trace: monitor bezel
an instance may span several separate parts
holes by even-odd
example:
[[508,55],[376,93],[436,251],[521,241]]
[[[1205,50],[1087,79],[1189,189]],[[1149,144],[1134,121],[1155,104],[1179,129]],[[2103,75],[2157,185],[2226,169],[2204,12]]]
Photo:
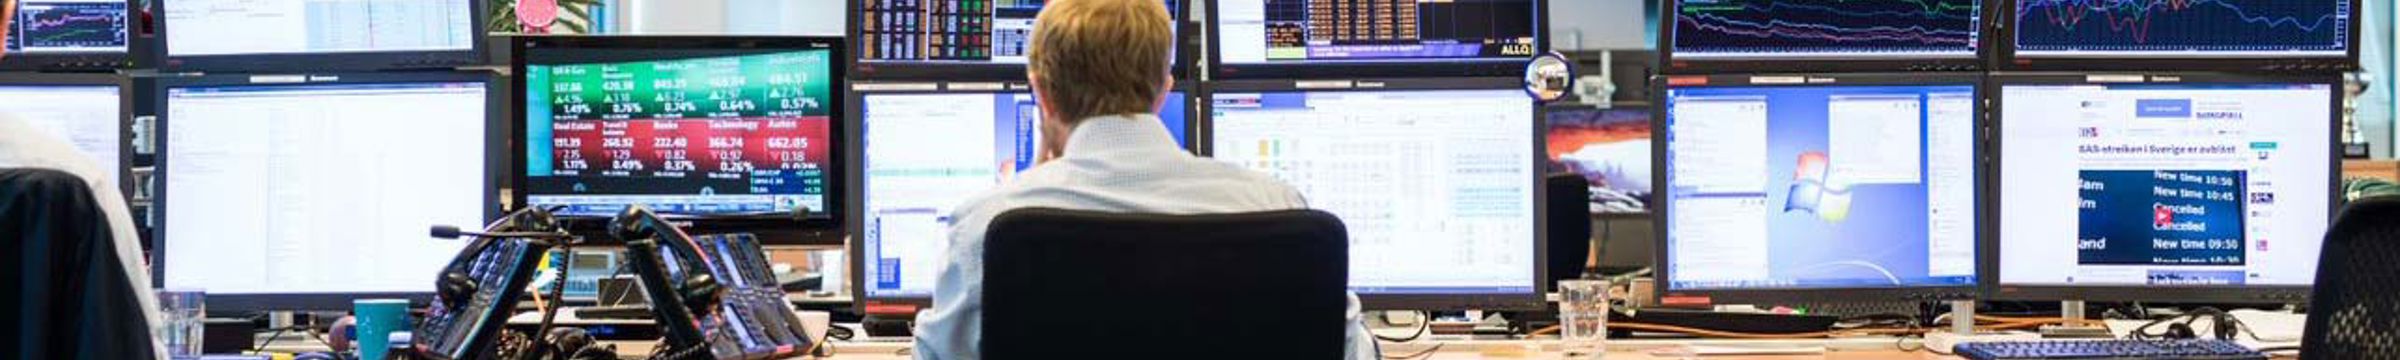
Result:
[[2360,23],[2365,14],[2360,13],[2364,0],[2350,0],[2347,55],[2339,57],[2286,57],[2274,56],[2252,57],[2200,56],[2150,58],[2102,55],[2018,57],[2017,52],[2018,19],[2017,9],[2024,0],[1983,0],[2004,2],[2003,6],[1988,6],[1987,17],[1990,51],[1990,69],[2008,71],[2122,71],[2126,72],[2187,71],[2250,71],[2310,73],[2351,71],[2359,69],[2361,38]]
[[[842,136],[850,140],[851,147],[843,156],[847,163],[856,164],[860,171],[849,172],[842,180],[846,194],[844,203],[846,228],[864,232],[866,228],[865,138],[864,97],[875,94],[987,94],[1031,92],[1031,88],[1024,81],[1006,82],[972,81],[861,81],[851,84],[852,90],[845,96],[844,121],[848,123]],[[932,304],[931,296],[890,296],[872,295],[866,291],[868,278],[864,275],[866,246],[863,237],[854,235],[844,246],[847,251],[849,290],[855,300],[854,308],[861,311],[893,307],[924,309]],[[1201,99],[1197,82],[1180,82],[1170,90],[1184,92],[1186,105],[1184,113],[1185,132],[1182,138],[1186,151],[1199,152],[1198,120],[1199,110],[1197,100]]]
[[1964,57],[1938,58],[1889,58],[1769,56],[1709,59],[1679,59],[1675,57],[1676,15],[1684,0],[1665,0],[1658,15],[1656,51],[1661,74],[1677,74],[1704,75],[1732,72],[1765,73],[1820,72],[1941,72],[1982,70],[1986,65],[1986,56],[1992,52],[1994,30],[1988,26],[1991,4],[2008,0],[1977,0],[1977,15],[1983,19],[1975,24],[1976,35],[1974,52]]
[[1210,80],[1256,80],[1293,79],[1464,77],[1522,77],[1526,66],[1533,58],[1551,51],[1551,39],[1548,0],[1529,0],[1533,13],[1530,18],[1534,39],[1534,55],[1521,58],[1464,58],[1302,61],[1287,63],[1226,64],[1221,56],[1222,30],[1214,22],[1220,19],[1221,0],[1192,0],[1205,3],[1207,24],[1202,24],[1206,38],[1204,77]]
[[[2263,286],[2154,286],[2125,284],[2082,286],[2043,285],[2015,285],[2004,283],[1999,275],[2003,260],[1999,243],[2006,241],[1999,203],[2006,199],[1997,183],[2005,172],[2001,166],[2006,142],[2000,130],[2005,125],[2003,109],[2005,87],[2016,85],[2231,84],[2304,84],[2329,85],[2328,144],[2327,163],[2330,175],[2326,187],[2330,197],[2327,223],[2345,202],[2340,196],[2340,114],[2343,110],[2342,80],[2338,74],[2301,75],[2297,74],[2237,74],[2181,72],[2148,72],[2144,73],[2005,73],[1992,75],[1988,94],[1990,129],[1986,170],[1994,185],[1985,188],[1991,200],[1984,205],[1989,231],[1978,252],[1982,271],[1986,297],[1995,300],[2028,301],[2062,301],[2067,300],[2256,303],[2304,303],[2314,286],[2271,285]],[[2130,76],[2143,79],[2138,81],[2118,81]]]
[[[134,0],[123,0],[126,7],[126,50],[118,52],[81,52],[50,54],[34,54],[18,52],[12,52],[4,59],[0,59],[0,71],[98,72],[108,72],[119,69],[133,68],[135,64],[135,54],[143,50],[141,30],[143,26],[139,20],[143,10]],[[11,32],[10,37],[22,35]]]
[[[1547,283],[1549,225],[1546,178],[1548,174],[1541,170],[1545,166],[1546,128],[1543,124],[1546,113],[1541,102],[1528,100],[1532,133],[1527,162],[1533,175],[1524,180],[1532,191],[1532,238],[1527,242],[1532,254],[1530,291],[1522,293],[1397,294],[1357,293],[1363,310],[1534,310],[1547,308],[1546,296],[1553,285]],[[1440,90],[1525,90],[1522,77],[1475,77],[1471,78],[1366,78],[1342,80],[1264,80],[1211,82],[1200,97],[1208,107],[1200,110],[1203,116],[1195,118],[1194,131],[1201,139],[1194,143],[1213,158],[1213,150],[1209,145],[1213,140],[1213,101],[1204,101],[1222,93],[1423,91]]]
[[[909,61],[905,60],[870,60],[857,56],[848,56],[845,63],[857,80],[928,81],[969,81],[1025,82],[1027,65],[1022,63]],[[1196,78],[1193,72],[1200,48],[1193,33],[1198,27],[1192,21],[1193,6],[1202,0],[1176,0],[1182,9],[1170,9],[1177,33],[1173,46],[1175,53],[1168,72],[1177,79],[1188,81]],[[845,0],[844,37],[863,40],[861,23],[866,13],[861,10],[864,2],[874,0]],[[864,40],[850,42],[847,46],[868,46]],[[854,49],[844,49],[851,54],[859,53]]]
[[[511,189],[509,203],[518,208],[527,206],[530,192],[522,188],[529,178],[524,169],[526,146],[518,137],[525,133],[527,111],[526,84],[527,51],[534,48],[587,49],[758,49],[828,50],[832,62],[827,69],[835,80],[828,89],[833,92],[830,113],[840,117],[848,113],[841,99],[848,97],[849,82],[841,62],[848,56],[845,39],[835,37],[811,36],[721,36],[631,35],[576,36],[570,35],[512,36],[511,75],[507,81],[505,131],[508,153],[495,157],[507,171],[501,175]],[[841,206],[846,200],[847,190],[838,188],[848,169],[847,162],[835,161],[826,163],[826,217],[794,221],[789,219],[677,219],[678,225],[695,234],[750,233],[757,235],[762,245],[840,245],[844,242],[846,210]],[[609,218],[561,216],[562,220],[572,232],[601,243],[619,243],[602,229]],[[830,157],[837,159],[848,158],[845,118],[834,118],[829,125]]]
[[[1655,292],[1663,304],[1671,306],[1701,306],[1719,304],[1747,304],[1837,301],[1931,301],[1976,299],[1979,294],[1980,284],[1987,275],[1978,260],[1974,282],[1964,284],[1885,287],[1825,287],[1758,289],[1674,289],[1672,280],[1672,229],[1668,226],[1675,208],[1664,191],[1654,193],[1651,220],[1661,239],[1654,260],[1655,272],[1660,280]],[[1947,86],[1966,85],[1973,87],[1978,99],[1983,99],[1987,89],[1983,72],[1950,72],[1941,73],[1808,74],[1659,76],[1654,78],[1653,94],[1657,101],[1653,107],[1652,126],[1660,132],[1653,137],[1666,140],[1653,142],[1652,148],[1659,160],[1653,162],[1653,184],[1667,184],[1672,158],[1667,152],[1672,138],[1667,115],[1673,109],[1666,92],[1676,89],[1718,87],[1820,87],[1858,85],[1869,86]],[[1975,242],[1981,245],[1992,227],[1985,220],[1986,195],[1990,186],[1984,166],[1976,166],[1973,187],[1976,191]],[[1988,133],[1985,104],[1979,102],[1973,116],[1975,139],[1984,139]],[[1978,162],[1985,149],[1985,142],[1977,140],[1975,146]],[[1677,84],[1698,80],[1700,84]]]
[[[154,224],[151,230],[156,247],[150,255],[153,286],[165,287],[164,272],[168,260],[166,248],[174,243],[167,235],[172,223],[165,208],[172,205],[172,195],[166,187],[173,161],[168,155],[173,144],[169,141],[172,103],[168,101],[170,89],[197,87],[261,86],[271,87],[370,84],[474,82],[484,84],[486,96],[484,125],[487,133],[495,133],[505,128],[496,112],[500,93],[496,87],[499,81],[493,74],[466,72],[426,72],[422,73],[325,73],[278,75],[200,75],[159,77],[152,91],[143,95],[156,104],[155,136],[157,140],[154,180],[160,185],[153,188]],[[328,293],[210,293],[206,300],[211,310],[241,312],[302,310],[323,311],[350,309],[352,300],[387,298],[407,299],[414,307],[428,304],[435,292],[429,279],[423,291]],[[494,175],[493,160],[505,155],[486,150],[484,185],[482,221],[489,222],[499,217],[498,188]],[[500,138],[488,136],[479,140],[485,149],[504,149]],[[478,226],[483,224],[425,224],[432,225]],[[443,241],[427,237],[428,242]]]
[[387,71],[396,70],[446,70],[483,64],[488,50],[484,36],[489,33],[485,27],[489,20],[489,0],[466,0],[470,9],[470,47],[466,50],[432,51],[387,51],[320,53],[258,53],[211,55],[174,55],[174,42],[169,40],[174,27],[167,21],[162,0],[152,0],[151,11],[159,16],[154,25],[156,44],[148,48],[160,72],[266,72],[289,71],[294,64],[308,64],[308,71],[333,72]]
[[0,86],[31,86],[36,87],[55,86],[68,87],[113,86],[117,88],[119,104],[117,119],[117,137],[118,153],[116,166],[109,170],[118,191],[130,201],[136,192],[132,174],[134,155],[132,123],[135,116],[134,106],[138,92],[132,78],[112,73],[67,74],[59,73],[22,73],[0,76]]

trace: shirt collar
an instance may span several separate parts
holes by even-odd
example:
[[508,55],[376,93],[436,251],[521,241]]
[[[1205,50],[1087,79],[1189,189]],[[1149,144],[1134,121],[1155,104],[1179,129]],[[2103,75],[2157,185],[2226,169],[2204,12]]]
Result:
[[1069,156],[1091,153],[1138,150],[1162,150],[1180,152],[1181,148],[1172,135],[1168,133],[1160,118],[1154,114],[1123,114],[1088,118],[1081,122],[1069,136],[1064,155]]

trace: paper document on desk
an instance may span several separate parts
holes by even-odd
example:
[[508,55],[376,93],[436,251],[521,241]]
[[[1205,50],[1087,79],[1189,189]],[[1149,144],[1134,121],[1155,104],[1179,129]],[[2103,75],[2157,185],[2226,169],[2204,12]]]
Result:
[[1803,345],[1763,344],[1761,345],[1685,345],[1656,350],[1651,354],[1659,356],[1704,356],[1727,355],[1803,355],[1822,354],[1827,352],[1827,347],[1819,345]]

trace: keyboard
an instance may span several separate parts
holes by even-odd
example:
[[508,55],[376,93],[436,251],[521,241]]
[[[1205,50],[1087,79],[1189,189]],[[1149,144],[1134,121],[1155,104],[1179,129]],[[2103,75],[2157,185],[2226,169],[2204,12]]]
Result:
[[2214,340],[2098,340],[2094,341],[2030,341],[1963,343],[1954,348],[1957,355],[1974,360],[2037,359],[2126,359],[2245,360],[2249,359],[2264,360],[2268,358],[2265,354],[2228,341]]

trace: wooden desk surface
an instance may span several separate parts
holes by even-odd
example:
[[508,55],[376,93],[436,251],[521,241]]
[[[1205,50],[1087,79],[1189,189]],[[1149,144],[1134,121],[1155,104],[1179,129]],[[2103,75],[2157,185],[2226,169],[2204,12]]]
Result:
[[2395,181],[2400,181],[2400,161],[2382,160],[2343,160],[2342,165],[2342,171],[2340,175],[2344,177],[2372,177]]

